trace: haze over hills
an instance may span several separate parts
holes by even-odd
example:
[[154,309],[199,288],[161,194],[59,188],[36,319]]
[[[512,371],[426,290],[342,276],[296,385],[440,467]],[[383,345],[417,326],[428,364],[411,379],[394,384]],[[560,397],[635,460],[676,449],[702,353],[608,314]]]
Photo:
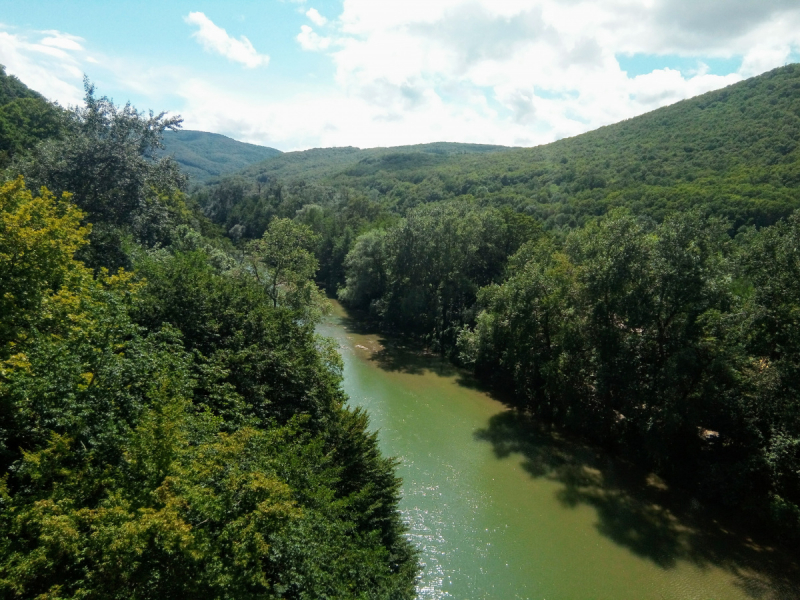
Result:
[[194,182],[201,183],[242,169],[249,165],[280,154],[281,150],[238,141],[220,134],[191,130],[165,131],[163,141],[165,147],[161,155],[172,155]]

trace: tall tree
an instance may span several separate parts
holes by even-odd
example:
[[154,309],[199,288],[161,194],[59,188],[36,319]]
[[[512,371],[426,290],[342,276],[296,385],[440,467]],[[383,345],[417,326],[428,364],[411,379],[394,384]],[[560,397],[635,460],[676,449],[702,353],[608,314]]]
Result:
[[312,279],[318,268],[318,262],[312,251],[319,242],[319,236],[307,225],[284,218],[278,218],[271,221],[262,238],[251,243],[248,254],[253,273],[262,284],[274,307],[285,305],[297,308],[315,303],[319,294]]

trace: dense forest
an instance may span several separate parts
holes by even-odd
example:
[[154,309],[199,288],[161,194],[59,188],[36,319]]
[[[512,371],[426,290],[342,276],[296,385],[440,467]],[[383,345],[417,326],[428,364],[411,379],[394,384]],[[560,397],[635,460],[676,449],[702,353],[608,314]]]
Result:
[[200,189],[193,197],[211,221],[221,226],[238,248],[250,248],[276,222],[289,219],[310,229],[319,266],[316,281],[332,295],[394,334],[409,336],[467,368],[503,392],[521,411],[583,436],[635,460],[710,503],[734,507],[755,516],[788,540],[800,537],[800,336],[800,253],[800,66],[790,65],[742,82],[596,131],[535,148],[439,144],[365,150],[340,148],[285,153]]
[[0,69],[0,138],[4,175],[0,195],[0,598],[412,598],[418,564],[397,509],[399,485],[393,460],[381,456],[364,412],[349,409],[341,385],[341,361],[333,346],[313,331],[325,304],[314,283],[316,233],[294,220],[274,220],[258,243],[238,251],[200,211],[175,160],[161,155],[163,133],[180,127],[180,119],[116,106],[87,83],[84,106],[67,109],[51,104]]

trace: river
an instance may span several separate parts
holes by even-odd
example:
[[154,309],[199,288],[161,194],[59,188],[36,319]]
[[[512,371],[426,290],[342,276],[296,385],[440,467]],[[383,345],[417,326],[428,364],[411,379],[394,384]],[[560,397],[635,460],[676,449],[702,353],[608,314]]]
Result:
[[710,516],[695,499],[670,490],[663,482],[603,453],[529,421],[485,393],[465,373],[436,358],[412,352],[352,321],[337,303],[334,313],[319,326],[320,333],[337,341],[344,363],[344,387],[352,404],[369,410],[372,428],[378,430],[382,452],[400,459],[399,474],[403,479],[402,514],[409,525],[411,538],[420,550],[422,570],[417,598],[575,600],[704,600],[800,598],[798,570],[785,554]]

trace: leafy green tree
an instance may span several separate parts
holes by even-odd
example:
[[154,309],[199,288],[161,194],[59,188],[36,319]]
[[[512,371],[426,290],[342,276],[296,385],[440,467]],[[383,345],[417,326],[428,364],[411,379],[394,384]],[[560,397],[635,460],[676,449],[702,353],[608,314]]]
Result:
[[800,237],[800,213],[796,213],[787,220],[759,232],[752,231],[745,235],[739,262],[739,275],[744,288],[746,318],[741,321],[740,334],[749,353],[749,363],[744,371],[747,381],[752,384],[752,392],[743,398],[742,409],[748,416],[750,448],[750,454],[759,458],[760,466],[766,471],[756,484],[769,490],[773,510],[777,519],[800,530],[800,393],[800,331],[800,262],[798,256]]
[[406,218],[383,233],[367,232],[359,238],[345,260],[346,284],[339,298],[355,307],[370,308],[386,325],[415,334],[443,353],[451,353],[460,327],[472,318],[472,310],[478,289],[502,277],[508,254],[532,236],[538,235],[538,227],[531,219],[505,211],[481,208],[470,202],[453,202],[421,206],[410,211]]
[[79,226],[84,214],[69,202],[69,195],[65,194],[59,202],[46,188],[42,190],[41,196],[35,197],[26,188],[21,177],[0,186],[0,307],[0,358],[13,351],[13,345],[34,322],[46,298],[59,290],[75,267],[72,255],[86,243],[90,228]]
[[48,139],[60,138],[63,134],[66,124],[66,114],[62,109],[49,103],[43,99],[35,98],[20,98],[12,101],[0,107],[0,168],[6,167],[15,156],[22,155],[32,149],[39,142]]
[[344,269],[348,275],[346,279],[346,286],[339,290],[338,296],[343,303],[355,308],[364,309],[373,308],[373,313],[380,313],[380,309],[375,309],[373,302],[379,301],[385,294],[388,281],[388,259],[386,247],[386,232],[382,230],[372,230],[358,237],[352,249],[347,255],[344,261]]
[[275,307],[280,304],[299,309],[304,306],[310,307],[321,304],[322,300],[312,279],[318,268],[318,262],[312,251],[320,239],[307,225],[284,218],[279,218],[272,221],[262,238],[251,243],[248,252],[248,256],[252,272],[263,287]]
[[168,158],[156,159],[156,152],[161,146],[161,135],[165,129],[178,128],[181,122],[180,117],[167,117],[164,113],[146,116],[128,104],[119,109],[106,97],[96,98],[94,87],[86,80],[85,105],[68,112],[65,128],[68,133],[61,139],[49,139],[37,145],[29,156],[21,157],[12,168],[22,172],[33,187],[47,186],[57,194],[67,191],[72,194],[72,199],[94,224],[91,253],[86,256],[94,266],[115,266],[128,264],[122,248],[126,235],[139,242],[149,245],[168,242],[170,229],[179,223],[191,221],[191,214],[181,190],[186,181],[174,161]]

